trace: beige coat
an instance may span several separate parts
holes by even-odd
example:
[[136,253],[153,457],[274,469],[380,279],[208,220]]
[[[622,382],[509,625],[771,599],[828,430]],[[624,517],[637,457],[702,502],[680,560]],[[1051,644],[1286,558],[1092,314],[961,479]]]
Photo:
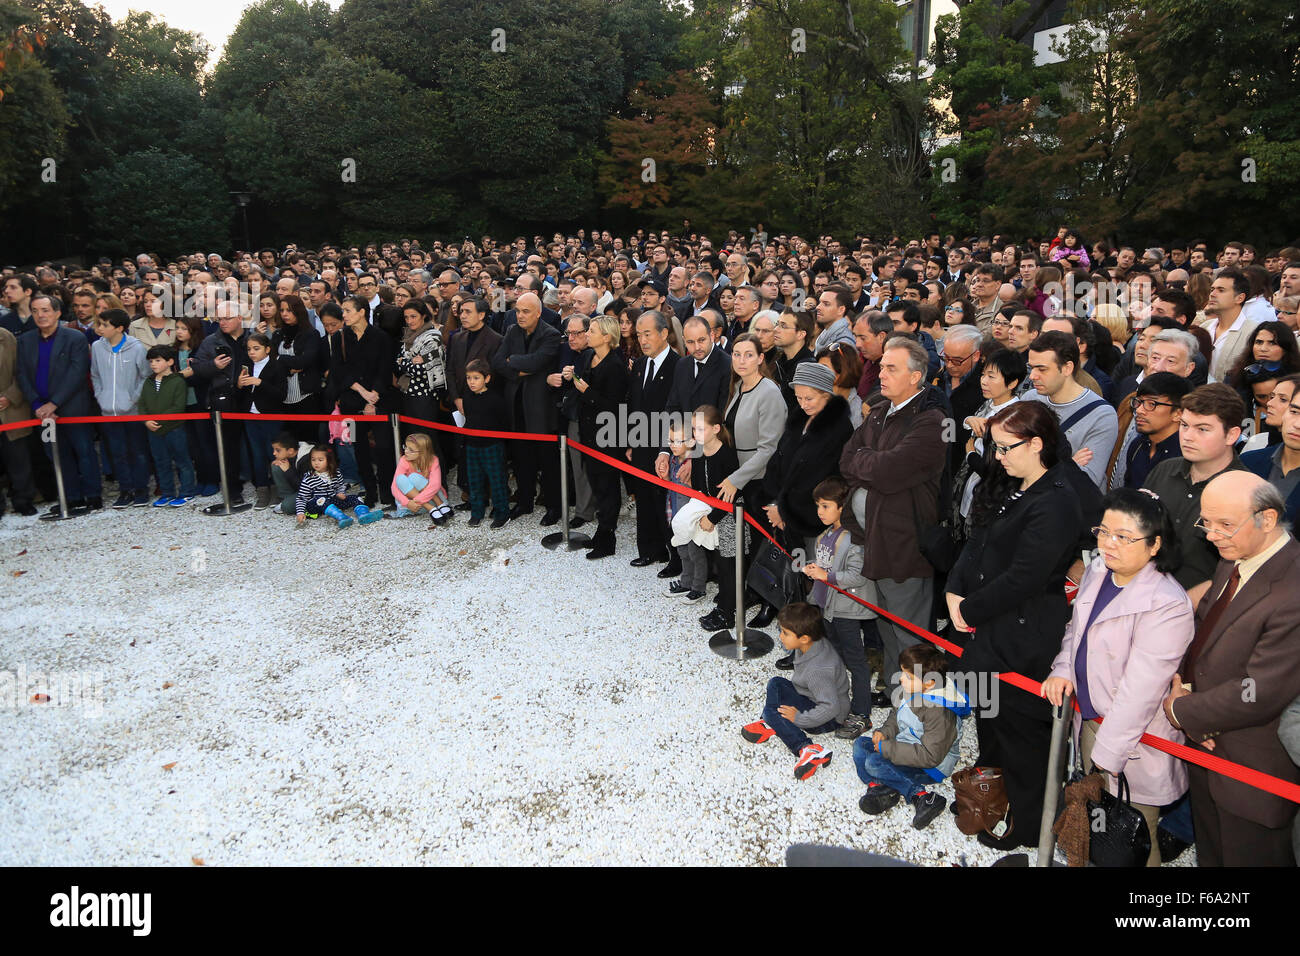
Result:
[[[16,374],[17,341],[15,336],[7,330],[0,328],[0,394],[8,400],[9,404],[4,410],[0,410],[0,424],[4,424],[33,419],[33,411],[18,385]],[[25,437],[30,434],[31,428],[25,428],[4,432],[11,440]]]

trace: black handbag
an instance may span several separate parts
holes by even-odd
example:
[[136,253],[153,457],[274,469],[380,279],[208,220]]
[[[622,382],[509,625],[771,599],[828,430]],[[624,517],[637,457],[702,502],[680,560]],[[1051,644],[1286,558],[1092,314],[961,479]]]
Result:
[[[1086,800],[1088,836],[1088,865],[1099,867],[1145,867],[1151,850],[1151,836],[1144,817],[1131,803],[1129,787],[1125,775],[1120,772],[1117,797],[1109,792],[1105,775],[1101,774],[1099,800]],[[1077,766],[1066,785],[1066,789],[1082,783],[1088,776]],[[1058,823],[1066,813],[1070,802],[1067,797],[1058,816]]]
[[1097,867],[1145,867],[1151,850],[1151,837],[1143,815],[1130,803],[1130,793],[1125,775],[1121,771],[1119,775],[1118,796],[1112,795],[1104,786],[1099,802],[1088,802],[1091,827],[1090,850],[1090,862]]
[[802,597],[802,575],[794,568],[792,560],[770,541],[764,539],[746,576],[746,584],[759,598],[768,604],[779,609],[789,603]]

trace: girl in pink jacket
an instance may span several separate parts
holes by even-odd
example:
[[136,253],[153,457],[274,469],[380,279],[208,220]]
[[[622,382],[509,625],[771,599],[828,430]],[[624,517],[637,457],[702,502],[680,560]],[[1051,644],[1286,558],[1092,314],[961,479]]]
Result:
[[415,432],[406,439],[403,456],[396,469],[391,489],[398,507],[391,517],[402,518],[427,510],[434,525],[445,525],[453,513],[442,485],[440,467],[431,439],[424,432]]
[[1160,860],[1156,830],[1159,808],[1177,800],[1187,789],[1187,770],[1176,758],[1138,742],[1144,732],[1181,744],[1184,736],[1167,721],[1161,704],[1194,633],[1194,607],[1171,573],[1180,563],[1178,541],[1166,508],[1150,491],[1120,488],[1104,498],[1102,523],[1096,530],[1099,554],[1084,574],[1060,651],[1043,686],[1043,695],[1058,705],[1067,694],[1076,695],[1080,710],[1074,716],[1076,742],[1085,770],[1105,772],[1110,790],[1114,794],[1119,773],[1126,775],[1133,805],[1143,814],[1151,834],[1151,852],[1147,866],[1159,866]]

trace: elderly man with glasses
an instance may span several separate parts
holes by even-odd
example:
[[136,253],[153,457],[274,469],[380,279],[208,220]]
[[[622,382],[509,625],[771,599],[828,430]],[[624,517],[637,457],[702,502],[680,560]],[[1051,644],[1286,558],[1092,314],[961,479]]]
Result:
[[[1294,583],[1300,576],[1300,547],[1281,523],[1285,505],[1277,489],[1255,474],[1233,472],[1216,477],[1204,487],[1197,524],[1221,559],[1196,614],[1196,630],[1163,705],[1170,722],[1186,734],[1189,745],[1292,783],[1300,783],[1300,771],[1279,740],[1280,716],[1300,694],[1300,598]],[[1292,832],[1298,806],[1289,800],[1193,764],[1187,764],[1199,866],[1295,866]]]

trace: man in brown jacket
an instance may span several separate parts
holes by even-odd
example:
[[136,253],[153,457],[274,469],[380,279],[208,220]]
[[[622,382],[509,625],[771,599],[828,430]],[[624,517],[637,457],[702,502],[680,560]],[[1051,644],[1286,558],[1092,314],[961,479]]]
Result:
[[[1217,756],[1293,783],[1300,783],[1300,770],[1291,760],[1278,737],[1280,716],[1300,693],[1300,597],[1295,588],[1300,576],[1300,546],[1280,524],[1285,505],[1279,493],[1263,479],[1249,472],[1228,472],[1206,485],[1201,500],[1201,526],[1222,557],[1210,587],[1196,609],[1196,632],[1163,707],[1172,724],[1185,732],[1189,745],[1213,752]],[[1298,808],[1294,802],[1189,763],[1188,770],[1199,866],[1295,866],[1290,830]]]
[[[886,400],[875,405],[845,446],[840,459],[840,472],[853,489],[866,489],[863,527],[866,533],[863,573],[876,587],[881,607],[903,619],[928,629],[931,624],[934,568],[920,553],[918,527],[931,527],[937,519],[939,485],[947,452],[944,431],[948,414],[942,393],[923,384],[929,361],[925,348],[911,338],[895,337],[887,341],[880,360],[880,393]],[[878,622],[883,644],[884,670],[890,675],[890,690],[897,686],[898,656],[904,648],[920,641],[913,634],[881,617]]]
[[[0,456],[10,480],[10,497],[15,511],[26,516],[35,515],[34,501],[36,496],[29,453],[28,438],[31,432],[30,427],[0,432]],[[33,412],[16,379],[17,339],[10,331],[0,328],[0,425],[33,419]],[[0,514],[3,514],[3,502],[0,500]]]

